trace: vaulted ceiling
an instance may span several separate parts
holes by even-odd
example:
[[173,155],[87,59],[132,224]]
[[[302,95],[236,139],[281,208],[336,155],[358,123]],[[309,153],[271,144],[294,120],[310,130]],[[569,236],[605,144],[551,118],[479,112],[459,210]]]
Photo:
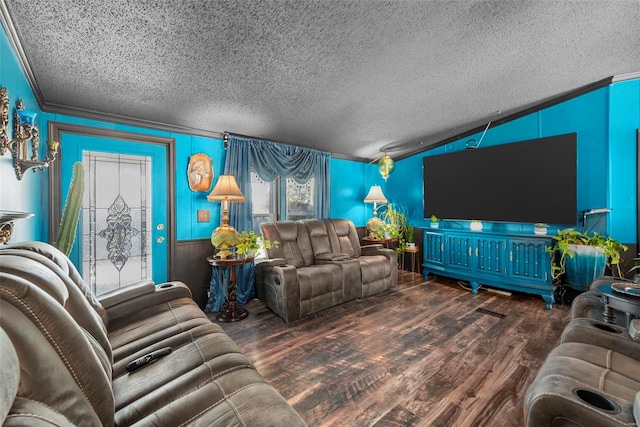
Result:
[[17,48],[43,110],[145,125],[215,137],[224,131],[317,149],[355,158],[374,159],[385,149],[394,156],[415,152],[450,137],[607,78],[640,71],[640,0],[420,1],[311,0],[305,1],[187,0],[0,0],[3,24]]

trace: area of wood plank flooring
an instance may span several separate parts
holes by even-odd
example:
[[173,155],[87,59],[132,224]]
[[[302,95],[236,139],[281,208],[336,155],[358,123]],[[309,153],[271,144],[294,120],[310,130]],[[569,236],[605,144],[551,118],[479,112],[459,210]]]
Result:
[[239,322],[222,325],[269,383],[289,401],[310,426],[523,426],[523,396],[550,350],[558,343],[562,330],[569,320],[570,315],[568,306],[556,305],[549,311],[540,297],[520,294],[507,297],[481,290],[476,296],[451,279],[439,278],[425,282],[421,275],[400,271],[398,287],[365,299],[351,301],[290,323],[285,323],[256,299],[248,303],[249,317]]

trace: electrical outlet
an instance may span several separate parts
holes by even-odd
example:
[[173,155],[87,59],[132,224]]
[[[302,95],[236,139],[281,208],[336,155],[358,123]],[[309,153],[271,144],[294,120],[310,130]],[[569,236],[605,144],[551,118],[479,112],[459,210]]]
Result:
[[210,222],[210,211],[208,210],[197,210],[197,222]]

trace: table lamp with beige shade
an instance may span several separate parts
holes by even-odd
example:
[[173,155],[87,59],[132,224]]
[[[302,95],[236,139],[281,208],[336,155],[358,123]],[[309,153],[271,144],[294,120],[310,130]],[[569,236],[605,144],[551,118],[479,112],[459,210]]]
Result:
[[233,254],[231,249],[235,247],[239,240],[238,232],[229,223],[228,209],[230,201],[239,202],[245,202],[245,197],[239,188],[234,175],[220,175],[216,184],[211,193],[207,196],[207,200],[212,201],[221,201],[222,205],[222,224],[214,230],[211,236],[211,243],[218,251],[215,256],[217,258],[228,258]]

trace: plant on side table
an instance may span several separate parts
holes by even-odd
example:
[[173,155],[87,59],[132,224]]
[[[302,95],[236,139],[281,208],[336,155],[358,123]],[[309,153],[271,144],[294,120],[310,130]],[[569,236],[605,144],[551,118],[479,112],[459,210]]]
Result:
[[391,202],[386,205],[386,209],[381,216],[385,223],[384,227],[379,230],[376,234],[377,239],[391,239],[397,241],[397,245],[395,248],[396,254],[400,255],[403,253],[406,247],[406,242],[404,234],[407,224],[407,217],[401,210],[401,208],[395,208]]
[[405,227],[404,233],[407,246],[407,248],[412,249],[416,248],[415,247],[415,230],[413,225],[410,224]]
[[272,242],[268,240],[263,240],[252,230],[248,231],[243,231],[239,233],[239,241],[236,247],[236,253],[247,257],[254,256],[262,247],[266,249],[274,248],[278,247],[279,242],[277,241]]
[[554,244],[546,249],[551,256],[551,263],[552,277],[556,283],[560,282],[562,276],[564,275],[571,288],[584,292],[594,280],[604,274],[605,266],[610,267],[613,275],[622,276],[620,265],[621,260],[620,253],[628,248],[612,238],[595,233],[591,234],[578,231],[571,228],[559,230],[557,235],[553,236]]

